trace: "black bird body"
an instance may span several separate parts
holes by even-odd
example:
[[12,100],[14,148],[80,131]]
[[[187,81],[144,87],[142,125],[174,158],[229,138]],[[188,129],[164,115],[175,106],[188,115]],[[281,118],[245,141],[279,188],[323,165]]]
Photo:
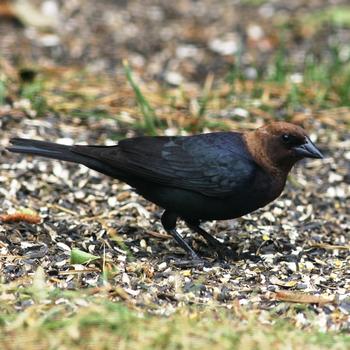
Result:
[[186,220],[203,221],[222,219],[232,219],[253,211],[269,202],[279,195],[283,188],[284,183],[272,194],[271,190],[278,181],[257,164],[248,152],[242,134],[233,132],[220,132],[192,136],[156,137],[140,137],[122,140],[117,146],[67,146],[41,141],[14,139],[11,150],[26,153],[42,155],[48,157],[83,164],[95,170],[123,181],[131,186],[141,195],[152,202]]
[[[274,123],[272,129],[261,128],[249,133],[221,132],[187,136],[165,137],[139,137],[122,140],[115,146],[68,146],[42,141],[19,139],[11,139],[12,146],[8,148],[12,152],[33,154],[82,164],[97,171],[127,183],[148,200],[165,209],[162,219],[163,227],[171,233],[180,245],[195,257],[197,256],[176,231],[176,221],[179,216],[192,228],[203,236],[211,245],[216,245],[216,240],[198,226],[201,221],[237,218],[251,212],[267,204],[279,196],[284,187],[289,170],[296,161],[306,156],[317,158],[322,156],[300,128],[287,123]],[[294,127],[300,133],[290,138],[288,142],[282,141],[280,136]],[[300,141],[294,141],[299,137]]]
[[[276,180],[255,162],[249,153],[242,134],[233,132],[221,132],[204,134],[186,137],[161,137],[153,138],[145,137],[125,140],[120,142],[119,149],[123,158],[124,170],[141,178],[132,185],[143,197],[187,220],[203,221],[235,218],[255,210],[272,200],[271,186]],[[148,186],[144,185],[145,178],[149,181]],[[283,185],[277,195],[283,190]],[[261,183],[265,184],[263,189]]]

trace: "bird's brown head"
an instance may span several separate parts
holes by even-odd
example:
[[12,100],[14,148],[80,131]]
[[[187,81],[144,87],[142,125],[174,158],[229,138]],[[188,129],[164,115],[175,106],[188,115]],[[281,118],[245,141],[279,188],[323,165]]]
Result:
[[323,158],[322,154],[312,142],[303,128],[293,124],[284,122],[276,122],[266,125],[246,134],[246,139],[248,147],[254,158],[263,166],[268,168],[272,171],[279,171],[288,172],[297,161],[303,158]]

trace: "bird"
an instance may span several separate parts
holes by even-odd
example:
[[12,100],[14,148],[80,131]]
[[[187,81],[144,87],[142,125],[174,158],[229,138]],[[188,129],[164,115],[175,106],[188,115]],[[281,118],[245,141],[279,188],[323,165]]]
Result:
[[231,131],[206,133],[188,136],[141,136],[123,139],[113,146],[91,145],[65,145],[44,141],[19,138],[12,138],[7,151],[35,155],[81,164],[101,173],[129,184],[133,190],[151,202],[164,209],[161,219],[162,226],[188,255],[190,260],[197,261],[202,260],[177,230],[178,219],[183,220],[188,228],[202,236],[218,255],[225,258],[229,255],[227,247],[202,228],[201,223],[208,221],[234,219],[255,211],[276,199],[282,192],[285,186],[288,174],[296,162],[304,158],[323,158],[322,154],[302,127],[286,122],[271,122],[256,129],[243,132]]

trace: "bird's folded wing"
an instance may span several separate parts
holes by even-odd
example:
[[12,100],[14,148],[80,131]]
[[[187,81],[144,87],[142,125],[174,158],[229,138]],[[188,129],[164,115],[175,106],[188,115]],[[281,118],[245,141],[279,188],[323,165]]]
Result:
[[223,132],[198,135],[189,137],[143,137],[121,140],[117,146],[111,147],[81,147],[77,146],[76,152],[95,157],[114,168],[121,170],[125,173],[156,183],[198,192],[208,196],[223,197],[238,193],[254,179],[256,165],[249,154],[239,133]]

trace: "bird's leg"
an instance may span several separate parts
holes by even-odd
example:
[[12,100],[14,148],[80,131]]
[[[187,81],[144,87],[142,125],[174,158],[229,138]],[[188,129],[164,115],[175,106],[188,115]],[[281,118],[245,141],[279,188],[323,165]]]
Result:
[[217,253],[219,258],[223,259],[228,258],[233,259],[237,259],[238,256],[237,253],[227,247],[227,246],[220,242],[207,232],[203,229],[200,227],[199,222],[193,222],[185,221],[188,227],[202,236],[206,241]]
[[172,236],[181,247],[190,255],[193,260],[201,260],[198,256],[189,245],[176,230],[176,224],[177,218],[176,214],[166,211],[164,211],[163,215],[162,213],[161,221],[164,228],[168,233],[172,235]]

